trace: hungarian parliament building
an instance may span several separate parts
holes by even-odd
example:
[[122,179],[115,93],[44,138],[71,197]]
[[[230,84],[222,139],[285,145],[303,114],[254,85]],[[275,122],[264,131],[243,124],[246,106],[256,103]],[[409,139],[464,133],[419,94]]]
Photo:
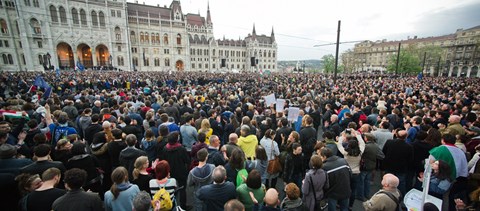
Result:
[[215,39],[212,19],[208,4],[206,17],[199,14],[183,13],[180,1],[173,0],[169,6],[155,6],[128,2],[120,0],[0,0],[0,71],[41,71],[51,69],[72,70],[76,69],[99,70],[174,71],[255,71],[268,70],[277,71],[277,45],[272,27],[270,36],[257,34],[254,25],[251,33],[243,39]]

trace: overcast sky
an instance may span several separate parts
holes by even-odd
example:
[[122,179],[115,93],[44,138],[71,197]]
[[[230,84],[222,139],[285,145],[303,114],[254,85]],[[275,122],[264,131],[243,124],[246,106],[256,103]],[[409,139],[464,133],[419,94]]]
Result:
[[[453,33],[460,28],[465,29],[480,25],[480,0],[361,0],[333,0],[327,1],[309,0],[209,0],[215,39],[237,39],[246,37],[251,32],[254,22],[257,34],[270,35],[273,26],[274,27],[278,48],[279,60],[293,60],[318,59],[327,54],[335,54],[335,46],[313,47],[315,44],[335,43],[338,20],[341,20],[341,31],[340,42],[366,40],[378,40],[385,39],[390,40],[405,39],[409,36],[423,37],[444,35]],[[182,9],[184,13],[199,13],[206,18],[207,0],[181,0]],[[153,5],[169,6],[172,0],[138,0],[138,2]],[[341,44],[340,51],[353,48],[354,44]]]

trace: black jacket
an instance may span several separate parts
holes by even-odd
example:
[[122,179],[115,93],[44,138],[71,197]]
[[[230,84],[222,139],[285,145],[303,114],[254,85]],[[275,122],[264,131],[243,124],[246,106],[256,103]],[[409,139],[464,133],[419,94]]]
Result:
[[171,167],[171,177],[176,179],[179,183],[179,187],[185,185],[189,173],[188,169],[190,162],[190,158],[186,149],[180,144],[173,145],[167,144],[159,155],[160,160],[166,160]]
[[143,151],[139,149],[132,147],[127,147],[120,152],[119,159],[119,164],[127,169],[127,170],[129,174],[129,180],[131,181],[133,180],[133,176],[132,173],[134,169],[134,164],[136,159],[141,156],[147,156],[146,152]]
[[351,191],[350,185],[351,171],[345,159],[339,157],[334,155],[330,157],[325,160],[322,168],[327,171],[329,183],[329,187],[325,195],[329,198],[339,200],[343,199],[347,199],[350,197]]
[[413,147],[404,140],[397,139],[387,140],[384,146],[383,151],[385,155],[385,159],[383,161],[383,168],[387,171],[394,173],[406,173],[408,168],[412,166],[414,154],[413,156]]

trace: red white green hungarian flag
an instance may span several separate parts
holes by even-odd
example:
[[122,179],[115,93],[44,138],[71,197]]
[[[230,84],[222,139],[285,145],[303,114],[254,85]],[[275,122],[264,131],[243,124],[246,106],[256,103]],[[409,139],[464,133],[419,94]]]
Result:
[[[0,110],[0,115],[1,113],[4,117],[11,118],[22,118],[23,116],[23,112],[19,111],[11,110]],[[26,116],[27,118],[29,117],[27,116]]]

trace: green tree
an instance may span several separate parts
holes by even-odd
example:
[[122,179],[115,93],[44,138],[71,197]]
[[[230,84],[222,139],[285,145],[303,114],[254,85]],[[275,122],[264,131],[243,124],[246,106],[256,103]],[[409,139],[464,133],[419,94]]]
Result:
[[[400,52],[399,60],[398,73],[418,73],[421,71],[421,67],[419,58],[410,52],[402,49]],[[388,61],[387,71],[391,72],[395,72],[396,69],[397,55],[392,55],[390,59]]]
[[335,57],[331,54],[327,54],[329,55],[324,55],[321,59],[321,61],[323,65],[324,73],[333,73],[334,69],[335,61]]

